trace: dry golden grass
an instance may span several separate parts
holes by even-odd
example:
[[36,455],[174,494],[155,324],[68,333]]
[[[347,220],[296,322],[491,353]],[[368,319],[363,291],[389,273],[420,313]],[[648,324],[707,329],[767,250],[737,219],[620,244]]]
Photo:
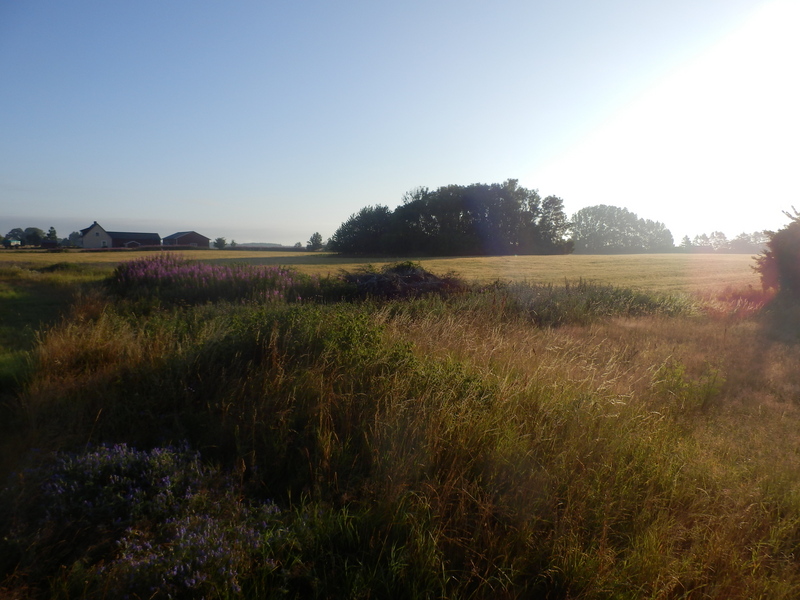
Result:
[[[571,502],[586,513],[574,519],[583,528],[590,504],[610,503],[601,511],[605,516],[621,510],[627,494],[625,476],[612,478],[613,486],[598,491],[580,482],[606,470],[621,473],[630,468],[626,463],[610,464],[616,447],[633,465],[645,453],[649,453],[634,470],[653,463],[654,480],[670,472],[670,491],[647,495],[644,504],[630,506],[641,517],[650,510],[661,515],[627,540],[631,547],[625,558],[605,548],[602,536],[583,551],[565,543],[563,561],[597,564],[597,586],[618,585],[621,577],[651,579],[641,597],[706,598],[796,597],[798,574],[789,555],[797,540],[800,505],[800,407],[797,402],[800,397],[800,346],[777,339],[768,323],[752,314],[611,319],[585,326],[534,329],[524,322],[502,322],[449,313],[415,314],[413,318],[386,319],[393,336],[412,342],[421,355],[460,361],[503,382],[526,382],[528,389],[551,390],[557,411],[571,401],[580,417],[580,428],[569,434],[563,453],[575,452],[573,474],[566,469],[560,474],[578,488]],[[709,572],[690,575],[693,561],[713,566]],[[783,585],[766,580],[782,571]],[[509,391],[515,402],[530,392]],[[702,591],[709,582],[712,593]]]
[[[760,288],[759,278],[752,268],[754,262],[752,256],[739,254],[704,255],[696,254],[654,254],[650,255],[587,255],[420,258],[415,260],[428,270],[440,274],[453,272],[468,281],[488,283],[498,280],[556,284],[581,279],[652,291],[702,293],[717,293],[727,289]],[[305,274],[336,275],[342,270],[354,270],[370,264],[376,267],[406,259],[388,257],[374,258],[345,258],[325,253],[262,251],[180,251],[187,259],[217,262],[240,262],[263,265],[285,265]],[[111,252],[72,252],[62,253],[1,251],[0,266],[14,264],[30,268],[38,268],[60,262],[73,262],[100,267],[106,267],[152,254],[152,252],[127,252],[123,254]]]
[[[564,321],[560,327],[538,326],[529,311],[507,309],[524,294],[524,286],[504,286],[444,299],[436,297],[397,302],[292,307],[292,314],[239,305],[204,305],[135,316],[97,296],[85,296],[71,317],[44,334],[36,351],[38,367],[20,400],[27,420],[43,440],[66,444],[68,431],[82,444],[123,434],[147,440],[158,423],[181,423],[193,446],[227,448],[235,464],[251,461],[266,473],[291,473],[280,485],[296,485],[295,474],[308,472],[308,484],[294,489],[358,507],[388,507],[385,522],[369,521],[361,556],[371,560],[377,548],[389,548],[398,529],[419,534],[419,544],[404,543],[424,575],[449,569],[449,594],[427,591],[418,597],[705,598],[797,598],[800,574],[794,554],[800,539],[800,380],[797,326],[778,325],[743,294],[713,292],[756,284],[746,256],[655,255],[421,259],[434,272],[456,271],[471,280],[519,279],[555,283],[580,277],[646,289],[692,292],[706,297],[695,311]],[[198,252],[199,258],[290,264],[305,272],[358,268],[362,263],[312,254],[237,253]],[[323,535],[316,564],[340,554]],[[282,454],[302,432],[302,453]],[[599,297],[584,289],[587,308]],[[277,324],[292,325],[284,340]],[[153,418],[171,406],[168,418]]]

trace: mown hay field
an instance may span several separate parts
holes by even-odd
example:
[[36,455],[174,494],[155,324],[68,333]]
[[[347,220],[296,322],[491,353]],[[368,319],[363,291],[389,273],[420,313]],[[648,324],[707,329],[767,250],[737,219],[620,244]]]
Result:
[[[446,258],[424,257],[414,260],[430,271],[437,273],[454,273],[467,281],[489,283],[497,280],[543,284],[583,280],[653,291],[703,293],[760,286],[758,276],[752,269],[754,257],[743,254],[643,254],[639,255],[594,255],[459,257]],[[206,251],[178,251],[187,259],[215,263],[242,263],[258,265],[285,265],[305,274],[336,275],[342,270],[352,271],[368,264],[378,267],[405,259],[388,257],[374,258],[354,257],[348,258],[324,253],[302,252],[210,250]],[[0,266],[15,264],[35,269],[59,262],[77,263],[97,269],[100,274],[119,263],[149,255],[153,252],[70,252],[60,253],[4,251],[0,253]]]

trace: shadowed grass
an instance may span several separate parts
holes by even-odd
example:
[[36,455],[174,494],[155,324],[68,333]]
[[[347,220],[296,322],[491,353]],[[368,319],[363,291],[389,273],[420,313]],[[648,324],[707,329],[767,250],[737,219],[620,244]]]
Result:
[[[211,597],[684,598],[794,598],[800,590],[800,570],[792,556],[800,537],[797,389],[800,348],[770,337],[749,308],[724,317],[685,297],[653,294],[581,282],[567,286],[500,284],[450,296],[340,304],[225,302],[141,307],[138,301],[85,296],[66,319],[40,336],[31,378],[12,406],[17,449],[68,450],[80,455],[89,446],[124,442],[146,451],[185,441],[247,501],[274,500],[281,509],[259,554],[240,564],[235,587],[229,578],[206,589]],[[39,577],[22,563],[6,568],[6,588],[40,590],[43,597],[103,597],[104,563],[133,568],[120,551],[66,565],[62,577]],[[22,476],[13,491],[23,501],[42,492]],[[113,546],[115,533],[97,527],[93,547]],[[37,528],[1,503],[7,524]],[[179,546],[170,541],[152,561],[157,564]],[[239,549],[241,535],[227,528],[229,545]],[[145,540],[159,527],[140,522]],[[90,590],[74,588],[78,581],[96,582]],[[12,550],[0,544],[7,565]]]
[[53,323],[68,307],[73,298],[75,286],[85,282],[98,279],[96,272],[68,263],[59,263],[35,270],[14,266],[0,268],[0,398],[4,392],[12,392],[25,379],[27,362],[26,353],[34,344],[36,331]]

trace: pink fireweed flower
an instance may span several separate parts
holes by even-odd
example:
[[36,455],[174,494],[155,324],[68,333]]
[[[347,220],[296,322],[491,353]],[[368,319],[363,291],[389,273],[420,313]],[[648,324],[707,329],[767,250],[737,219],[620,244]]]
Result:
[[[286,300],[288,295],[299,282],[293,273],[282,267],[264,267],[245,265],[216,265],[190,262],[177,255],[165,254],[136,260],[120,265],[115,272],[113,281],[119,292],[136,294],[142,293],[180,300],[206,301],[218,299],[263,298],[272,301]],[[312,285],[318,285],[319,277],[312,279]]]

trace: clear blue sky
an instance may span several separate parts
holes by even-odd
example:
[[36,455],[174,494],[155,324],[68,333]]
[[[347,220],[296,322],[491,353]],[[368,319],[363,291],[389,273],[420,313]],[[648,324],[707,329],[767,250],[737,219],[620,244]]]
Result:
[[56,227],[62,237],[97,220],[108,230],[154,231],[164,236],[183,229],[245,242],[303,243],[317,230],[327,239],[348,216],[368,204],[398,205],[411,188],[519,179],[522,185],[564,198],[568,214],[593,204],[613,204],[666,224],[677,238],[720,229],[730,236],[785,224],[781,211],[800,204],[797,190],[800,90],[800,4],[795,0],[638,0],[349,2],[281,1],[0,1],[0,235],[15,227]]

